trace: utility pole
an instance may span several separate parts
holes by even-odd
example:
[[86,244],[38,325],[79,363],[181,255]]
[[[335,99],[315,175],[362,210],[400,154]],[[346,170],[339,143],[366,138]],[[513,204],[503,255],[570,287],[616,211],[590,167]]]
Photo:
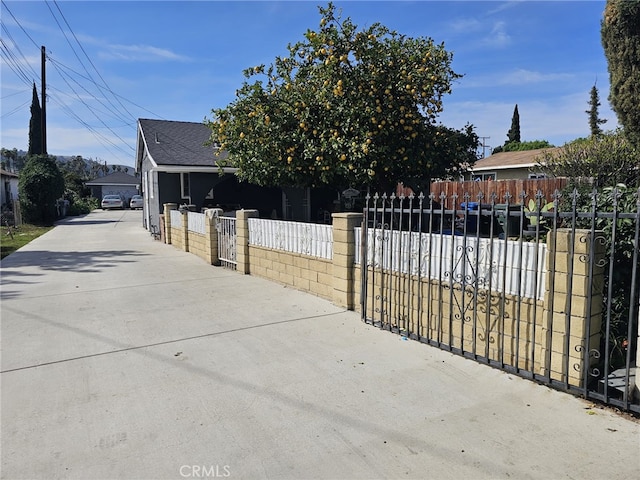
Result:
[[45,66],[46,56],[46,50],[44,45],[41,48],[41,96],[42,100],[41,115],[42,146],[42,152],[45,156],[47,153],[47,144],[46,121],[46,70]]
[[485,150],[486,148],[490,148],[490,146],[485,144],[485,141],[491,137],[487,136],[485,137],[479,137],[482,141],[482,158],[485,158]]

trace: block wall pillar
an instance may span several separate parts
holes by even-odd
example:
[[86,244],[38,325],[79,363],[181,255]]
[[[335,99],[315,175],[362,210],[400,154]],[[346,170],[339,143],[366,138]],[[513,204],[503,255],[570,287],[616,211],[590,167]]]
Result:
[[164,207],[164,220],[165,242],[167,244],[172,244],[171,237],[171,215],[170,211],[179,209],[177,203],[165,203],[163,207]]
[[218,223],[218,219],[222,214],[224,210],[217,208],[205,210],[205,253],[207,262],[212,265],[219,266],[220,264],[218,244],[218,231],[217,227]]
[[536,339],[540,346],[536,362],[539,367],[539,373],[573,386],[583,387],[585,379],[589,374],[584,371],[590,369],[598,360],[599,355],[591,355],[600,349],[604,279],[603,261],[604,245],[601,232],[596,232],[593,238],[590,230],[575,230],[574,236],[571,229],[559,229],[555,232],[550,232],[547,239],[547,256],[546,289],[541,329]]
[[188,223],[188,212],[189,211],[185,210],[181,212],[182,218],[182,223],[181,227],[180,234],[182,238],[182,247],[185,252],[189,252]]
[[259,214],[258,210],[238,210],[236,213],[236,233],[237,237],[236,258],[237,263],[236,267],[237,271],[246,274],[250,274],[249,245],[249,237],[248,218],[258,218]]
[[363,215],[360,213],[332,213],[333,226],[333,303],[339,306],[353,311],[355,307],[355,281],[354,276],[355,246],[356,246],[354,228],[362,224]]

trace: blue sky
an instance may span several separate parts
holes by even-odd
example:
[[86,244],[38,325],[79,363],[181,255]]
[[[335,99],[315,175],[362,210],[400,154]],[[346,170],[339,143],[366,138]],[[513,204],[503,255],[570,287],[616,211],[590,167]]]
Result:
[[[318,1],[193,1],[2,1],[1,147],[27,150],[33,80],[40,96],[40,46],[46,46],[48,153],[55,155],[79,155],[112,164],[134,165],[138,117],[200,122],[215,109],[230,104],[243,81],[242,70],[287,54],[287,44],[302,40],[305,30],[319,28]],[[546,139],[557,146],[589,133],[587,110],[590,90],[596,81],[601,100],[600,117],[608,119],[605,130],[618,126],[607,100],[609,89],[607,66],[600,40],[600,23],[605,1],[333,1],[336,6],[360,28],[379,22],[405,35],[430,37],[453,52],[453,70],[465,76],[454,85],[452,94],[445,98],[441,123],[458,129],[471,122],[489,147],[504,144],[514,108],[518,103],[522,140]]]

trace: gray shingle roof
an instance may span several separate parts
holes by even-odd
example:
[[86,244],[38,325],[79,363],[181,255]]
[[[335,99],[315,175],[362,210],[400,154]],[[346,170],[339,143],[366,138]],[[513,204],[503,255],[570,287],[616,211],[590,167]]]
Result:
[[140,183],[139,179],[133,176],[123,172],[114,172],[110,174],[87,182],[86,181],[86,185],[92,186],[103,185],[136,185]]
[[213,146],[204,146],[205,142],[209,139],[211,131],[204,123],[143,119],[138,119],[149,154],[157,165],[198,166],[216,166],[216,158],[223,158],[227,155],[215,158]]
[[477,171],[500,168],[524,168],[536,165],[537,159],[543,152],[548,151],[553,153],[561,148],[558,147],[545,148],[525,151],[500,152],[479,160],[474,163],[473,170]]

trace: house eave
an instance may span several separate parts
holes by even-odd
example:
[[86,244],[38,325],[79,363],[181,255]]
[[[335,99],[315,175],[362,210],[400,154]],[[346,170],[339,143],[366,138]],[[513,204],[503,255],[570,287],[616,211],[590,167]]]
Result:
[[472,168],[469,172],[481,172],[488,171],[503,170],[526,169],[538,166],[538,163],[529,163],[527,164],[510,165],[490,166],[484,166],[477,168]]
[[183,165],[185,166],[177,165],[159,165],[151,168],[150,171],[168,173],[221,173],[230,173],[234,174],[239,170],[236,168],[226,167],[222,168],[215,166],[195,166]]

